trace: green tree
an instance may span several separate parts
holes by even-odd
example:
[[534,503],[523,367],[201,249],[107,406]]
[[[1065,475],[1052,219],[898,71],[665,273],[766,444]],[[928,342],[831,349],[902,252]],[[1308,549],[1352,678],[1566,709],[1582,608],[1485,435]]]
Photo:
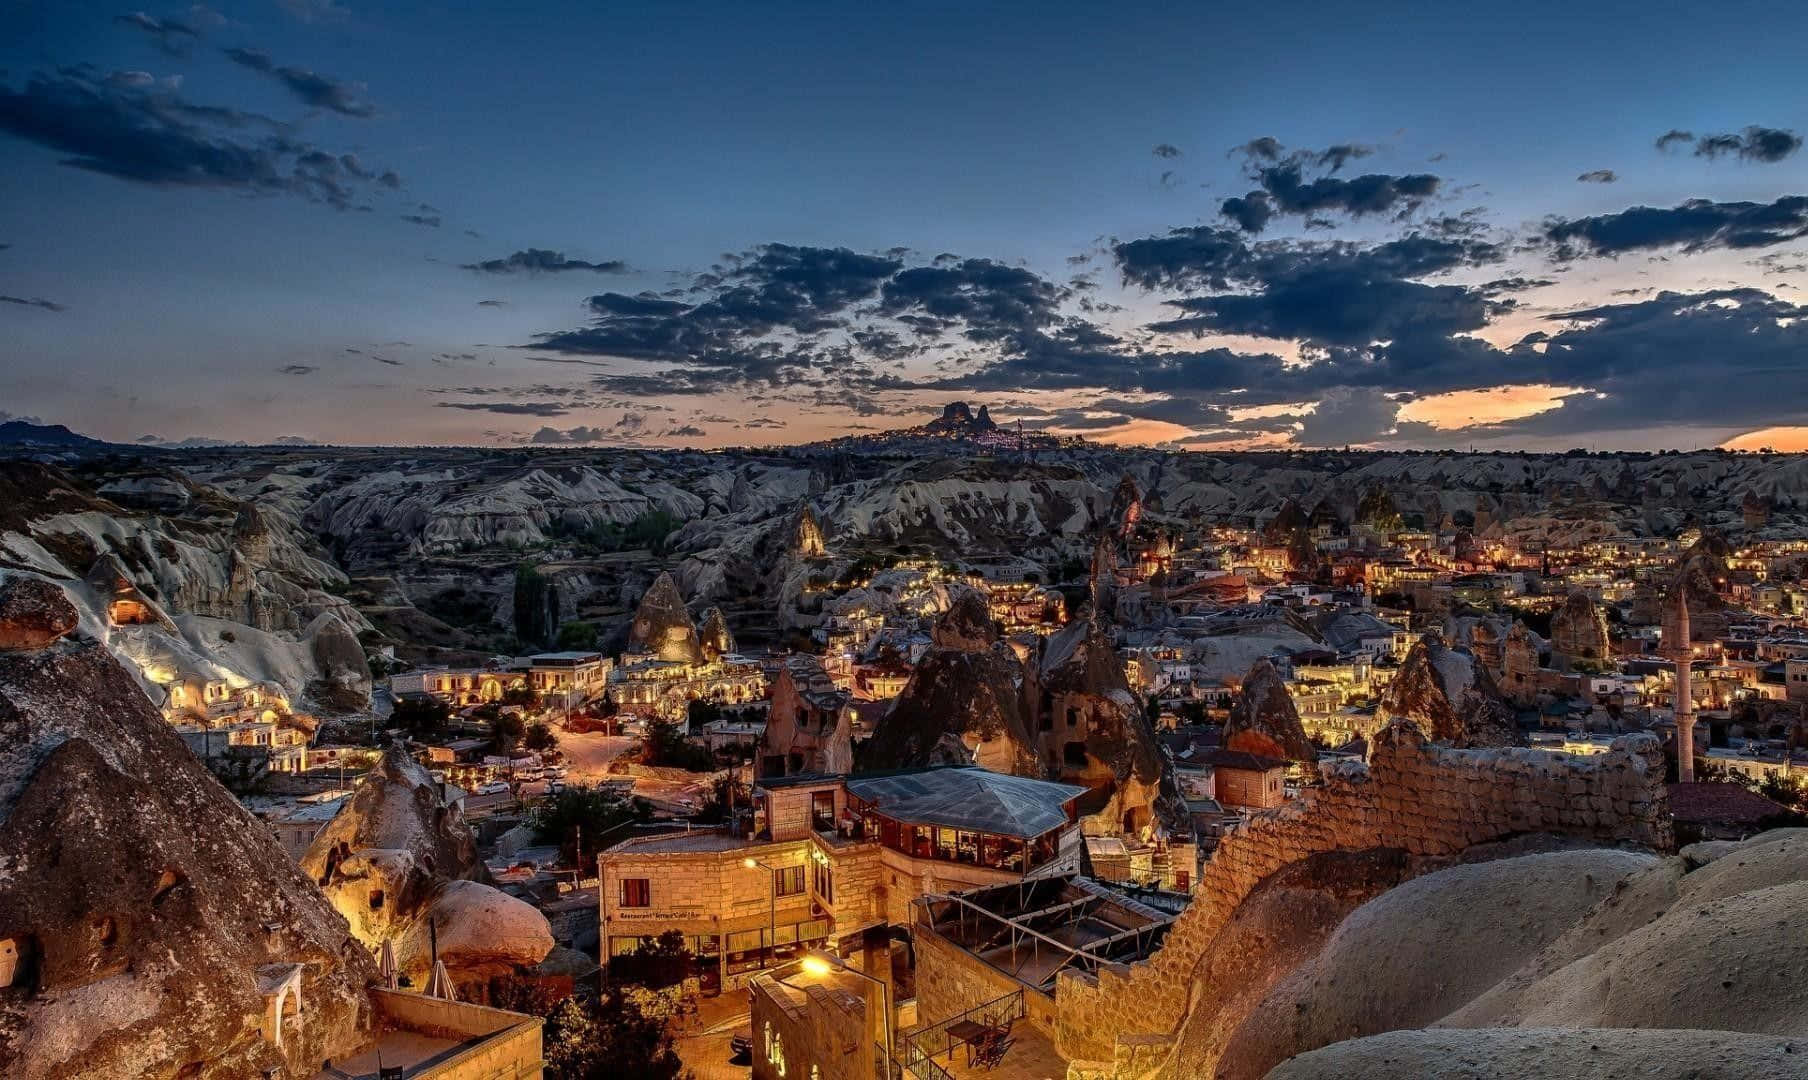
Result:
[[654,993],[636,985],[591,998],[577,996],[555,997],[539,984],[511,980],[497,984],[490,1003],[498,1007],[541,1017],[544,1022],[542,1036],[546,1080],[676,1080],[688,1075],[675,1049],[668,1022],[672,1010],[672,992]]
[[702,805],[692,817],[693,823],[712,825],[726,823],[732,808],[747,808],[751,806],[751,794],[747,786],[739,781],[732,772],[725,772],[714,780]]
[[501,699],[501,704],[516,706],[529,709],[536,709],[540,706],[541,700],[538,692],[529,687],[524,686],[508,687],[504,690]]
[[692,771],[708,771],[714,767],[714,757],[708,750],[689,741],[685,732],[673,721],[656,718],[648,721],[642,745],[642,759],[648,765],[680,768]]
[[696,956],[688,946],[684,934],[677,930],[667,930],[655,938],[643,940],[630,954],[613,958],[610,963],[610,977],[621,982],[636,983],[655,990],[677,985],[694,973]]
[[444,702],[434,697],[403,698],[396,702],[390,718],[391,726],[399,728],[415,738],[429,738],[437,736],[443,732],[450,718],[450,707]]
[[521,746],[526,734],[526,725],[519,714],[514,712],[499,712],[491,722],[490,745],[492,752],[499,755],[511,755]]
[[578,785],[565,788],[543,800],[532,813],[530,822],[540,843],[558,843],[564,860],[575,863],[580,832],[587,853],[620,839],[626,823],[649,820],[652,806],[645,799],[624,797],[610,789]]
[[534,751],[542,751],[552,749],[557,746],[557,740],[553,732],[545,723],[536,722],[527,726],[522,741],[526,749]]
[[596,649],[598,642],[599,632],[596,624],[586,621],[570,621],[561,625],[558,631],[556,643],[559,649],[587,651]]

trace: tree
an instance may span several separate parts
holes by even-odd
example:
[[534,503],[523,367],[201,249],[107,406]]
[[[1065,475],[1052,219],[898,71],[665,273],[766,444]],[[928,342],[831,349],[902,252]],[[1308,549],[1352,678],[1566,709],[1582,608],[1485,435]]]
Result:
[[687,944],[684,934],[677,930],[667,930],[655,938],[645,939],[629,954],[612,958],[610,964],[611,978],[622,982],[637,983],[655,991],[679,984],[694,973],[696,956]]
[[431,738],[442,733],[450,718],[450,707],[444,702],[434,697],[402,698],[396,702],[390,717],[391,726],[400,728],[414,738]]
[[523,745],[528,749],[534,751],[542,751],[554,748],[557,744],[557,739],[546,723],[536,722],[527,726],[523,739]]
[[722,718],[722,709],[715,703],[701,699],[690,701],[687,708],[687,718],[689,731],[695,732],[707,724]]
[[735,807],[746,808],[751,806],[751,794],[746,785],[740,782],[732,772],[726,772],[715,779],[702,805],[692,818],[694,824],[721,824],[728,820],[731,809]]
[[579,996],[555,997],[538,984],[512,980],[497,983],[492,992],[492,1005],[543,1018],[542,1040],[546,1080],[612,1080],[629,1077],[641,1080],[677,1080],[687,1074],[674,1046],[668,1023],[675,995],[672,991],[652,992],[637,986],[614,991],[593,999]]
[[540,702],[540,695],[530,687],[522,686],[514,686],[504,690],[501,697],[501,705],[511,705],[531,709],[538,709]]
[[521,744],[526,734],[526,724],[517,712],[499,712],[491,722],[490,746],[494,753],[500,755],[512,755]]
[[611,789],[574,785],[552,794],[533,811],[530,821],[540,843],[558,843],[563,858],[575,865],[580,832],[587,852],[594,852],[601,846],[612,841],[628,822],[649,820],[652,806],[643,798],[626,799]]
[[572,621],[561,624],[557,636],[557,646],[562,650],[578,650],[587,651],[597,648],[599,634],[598,629],[594,623],[583,621]]
[[648,722],[642,746],[644,763],[649,765],[672,767],[695,771],[708,771],[714,767],[714,757],[708,750],[690,742],[684,731],[676,723],[656,717]]

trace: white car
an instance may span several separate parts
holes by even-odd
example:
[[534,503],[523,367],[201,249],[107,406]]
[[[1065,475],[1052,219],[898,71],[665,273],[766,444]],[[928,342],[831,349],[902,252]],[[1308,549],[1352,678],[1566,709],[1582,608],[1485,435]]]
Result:
[[494,781],[480,786],[477,790],[477,795],[484,795],[507,794],[510,790],[509,784],[502,781]]

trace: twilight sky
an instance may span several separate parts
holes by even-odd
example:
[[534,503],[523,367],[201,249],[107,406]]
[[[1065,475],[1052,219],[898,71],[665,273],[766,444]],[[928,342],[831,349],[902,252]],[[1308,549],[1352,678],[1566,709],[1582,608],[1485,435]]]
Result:
[[378,3],[373,0],[275,0],[137,9],[86,0],[0,0],[0,416],[34,416],[108,439],[709,446],[804,441],[919,422],[953,399],[989,404],[995,418],[1101,440],[1204,448],[1349,445],[1555,449],[1808,444],[1808,4],[1555,2],[1200,5],[917,4],[906,15],[811,3]]

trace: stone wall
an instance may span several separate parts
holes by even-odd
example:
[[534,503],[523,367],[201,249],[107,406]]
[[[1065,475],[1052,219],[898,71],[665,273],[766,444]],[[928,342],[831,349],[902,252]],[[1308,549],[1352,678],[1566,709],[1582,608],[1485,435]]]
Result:
[[918,1022],[925,1026],[945,1021],[967,1010],[1020,990],[1024,993],[1026,1017],[1052,1039],[1057,1019],[1055,1000],[1048,995],[1032,989],[971,953],[945,940],[928,927],[918,924],[912,928],[916,957],[916,997]]
[[[1344,763],[1326,770],[1325,785],[1284,806],[1260,814],[1223,841],[1202,874],[1191,906],[1174,924],[1163,947],[1144,962],[1090,973],[1063,972],[1056,987],[1058,1048],[1068,1058],[1111,1063],[1123,1051],[1176,1028],[1186,1008],[1192,976],[1201,957],[1242,900],[1265,878],[1299,859],[1321,852],[1397,848],[1416,856],[1452,856],[1474,845],[1528,833],[1555,833],[1611,846],[1627,845],[1664,850],[1674,846],[1668,819],[1661,748],[1654,736],[1644,733],[1617,738],[1608,753],[1587,757],[1523,749],[1454,750],[1429,744],[1410,723],[1396,722],[1376,735],[1368,764]],[[1142,1060],[1153,1047],[1133,1055]]]
[[882,1021],[864,989],[848,976],[829,976],[825,983],[794,975],[782,981],[767,973],[750,981],[753,1080],[798,1080],[807,1076],[822,1080],[874,1080],[878,1073],[876,1054],[882,1040]]

